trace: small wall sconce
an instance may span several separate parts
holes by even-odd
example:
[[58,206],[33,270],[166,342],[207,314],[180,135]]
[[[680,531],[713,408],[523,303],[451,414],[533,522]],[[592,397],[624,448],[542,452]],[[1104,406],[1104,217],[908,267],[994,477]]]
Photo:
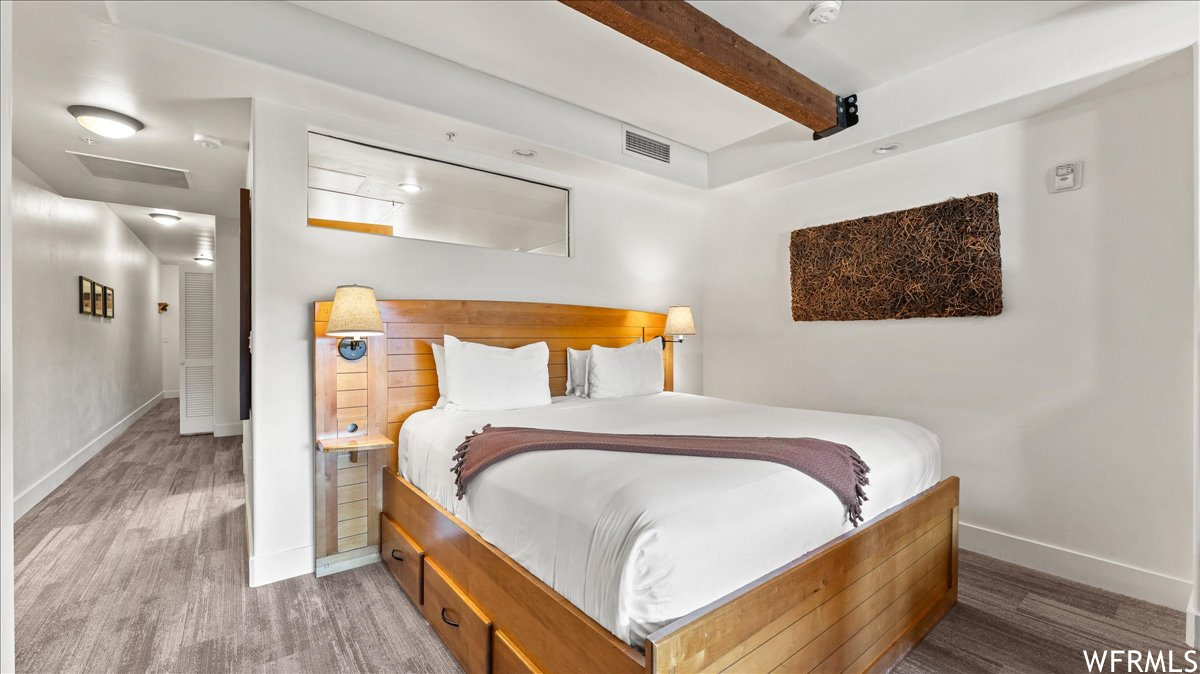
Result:
[[342,337],[339,343],[339,352],[344,359],[351,361],[361,359],[366,352],[366,337],[384,335],[384,329],[374,290],[369,287],[354,285],[337,286],[330,316],[326,328],[326,335],[332,337]]
[[[690,305],[675,305],[668,308],[666,323],[664,330],[664,349],[667,342],[680,343],[684,341],[680,335],[697,335]],[[669,339],[668,336],[681,338],[678,339]]]

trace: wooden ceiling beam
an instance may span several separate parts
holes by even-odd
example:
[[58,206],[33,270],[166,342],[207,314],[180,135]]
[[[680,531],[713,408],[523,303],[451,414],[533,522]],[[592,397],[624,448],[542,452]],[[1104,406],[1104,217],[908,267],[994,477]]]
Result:
[[721,24],[683,0],[559,0],[564,4],[615,30],[756,101],[813,130],[815,138],[825,137],[857,122],[857,100],[849,97],[844,101],[833,93]]

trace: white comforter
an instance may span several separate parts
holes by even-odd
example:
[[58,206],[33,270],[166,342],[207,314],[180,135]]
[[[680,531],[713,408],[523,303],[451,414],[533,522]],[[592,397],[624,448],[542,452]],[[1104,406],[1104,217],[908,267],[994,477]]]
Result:
[[922,427],[896,419],[762,406],[678,393],[606,400],[558,399],[550,406],[500,412],[422,411],[406,420],[400,438],[401,474],[625,642],[640,647],[651,632],[802,555],[850,529],[843,506],[830,490],[796,470],[778,464],[748,460],[650,455],[593,450],[565,450],[527,453],[498,463],[473,479],[463,500],[457,500],[450,456],[465,436],[487,424],[602,432],[761,436],[809,436],[845,444],[855,449],[871,468],[863,512],[867,520],[934,485],[941,478],[938,438]]

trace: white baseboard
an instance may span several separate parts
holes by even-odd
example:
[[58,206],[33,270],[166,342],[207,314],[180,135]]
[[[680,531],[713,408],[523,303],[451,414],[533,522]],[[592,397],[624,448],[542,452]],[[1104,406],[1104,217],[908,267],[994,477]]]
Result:
[[314,573],[314,547],[310,545],[265,555],[252,556],[249,560],[249,586],[257,587],[294,577]]
[[241,420],[231,423],[215,423],[213,433],[215,437],[241,436],[243,432],[243,424]]
[[111,427],[102,433],[20,494],[14,500],[14,520],[18,519],[46,497],[85,463],[107,446],[159,402],[165,395],[161,393],[156,395]]
[[175,399],[179,398],[179,390],[164,390],[162,397],[165,399]]
[[959,541],[962,548],[1096,587],[1178,610],[1184,610],[1188,607],[1193,588],[1191,581],[1061,548],[1048,544],[972,525],[960,523]]

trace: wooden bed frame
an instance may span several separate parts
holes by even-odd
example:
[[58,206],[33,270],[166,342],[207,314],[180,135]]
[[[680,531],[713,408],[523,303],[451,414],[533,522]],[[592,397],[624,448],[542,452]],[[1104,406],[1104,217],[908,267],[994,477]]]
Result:
[[[860,527],[649,635],[643,653],[624,643],[400,476],[396,451],[392,448],[382,475],[381,552],[385,564],[467,672],[647,672],[886,671],[906,654],[955,603],[957,595],[958,478],[951,477]],[[664,314],[581,306],[506,302],[401,300],[379,302],[388,334],[368,340],[367,410],[352,413],[369,421],[356,432],[384,434],[396,441],[402,421],[415,412],[434,406],[438,391],[430,344],[449,334],[472,341],[511,347],[544,340],[550,345],[549,377],[553,395],[565,391],[566,347],[619,346],[662,335]],[[332,303],[315,303],[317,437],[344,436],[338,399],[336,341],[323,333]],[[665,389],[672,390],[672,344],[664,349]]]

